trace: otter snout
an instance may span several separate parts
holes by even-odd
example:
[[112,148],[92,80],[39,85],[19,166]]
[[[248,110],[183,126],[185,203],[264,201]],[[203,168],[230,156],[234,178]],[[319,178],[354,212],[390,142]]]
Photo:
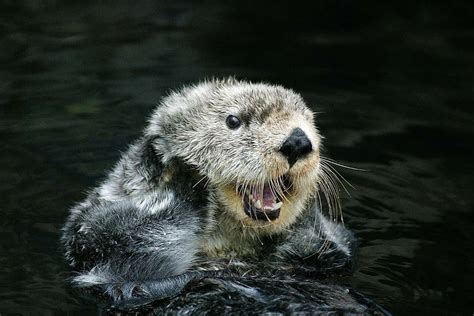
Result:
[[311,142],[306,135],[303,130],[299,128],[295,128],[290,135],[281,146],[280,151],[287,159],[290,166],[291,167],[300,159],[304,157],[312,151],[313,149]]

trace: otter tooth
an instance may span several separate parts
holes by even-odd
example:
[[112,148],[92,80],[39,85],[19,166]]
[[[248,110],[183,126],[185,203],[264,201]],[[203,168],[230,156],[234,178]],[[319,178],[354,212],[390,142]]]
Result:
[[257,200],[254,204],[256,208],[261,209],[262,208],[262,204],[260,200]]

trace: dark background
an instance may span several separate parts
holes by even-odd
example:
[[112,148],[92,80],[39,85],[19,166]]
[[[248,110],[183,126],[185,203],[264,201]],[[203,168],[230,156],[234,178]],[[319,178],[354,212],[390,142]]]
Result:
[[363,172],[338,169],[354,186],[342,199],[346,225],[356,233],[360,246],[355,274],[343,281],[396,314],[416,314],[471,315],[474,311],[474,276],[473,153],[474,137],[473,116],[474,37],[472,1],[366,1],[318,0],[305,2],[247,1],[30,1],[1,1],[0,6],[0,313],[41,314],[51,315],[97,313],[97,307],[71,292],[65,281],[69,271],[62,258],[58,237],[69,208],[111,168],[129,142],[139,136],[153,107],[172,89],[207,78],[234,75],[238,78],[282,84],[301,93],[309,105],[320,114],[317,124],[325,138],[325,155],[350,166],[367,169]]

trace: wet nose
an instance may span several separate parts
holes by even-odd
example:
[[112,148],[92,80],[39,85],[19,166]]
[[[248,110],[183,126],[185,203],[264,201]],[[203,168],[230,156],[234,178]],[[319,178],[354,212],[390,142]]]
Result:
[[312,151],[312,146],[311,142],[306,135],[302,129],[298,128],[294,128],[290,136],[286,139],[282,146],[281,145],[280,151],[287,159],[290,165],[290,167],[294,165],[298,160],[306,155]]

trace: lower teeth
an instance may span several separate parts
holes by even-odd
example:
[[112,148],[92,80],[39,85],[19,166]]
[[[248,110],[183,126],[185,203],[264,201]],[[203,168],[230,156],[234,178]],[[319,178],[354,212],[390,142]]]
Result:
[[274,203],[272,207],[274,208],[272,209],[277,209],[281,208],[281,207],[283,203],[281,202],[277,202],[279,203]]
[[[279,203],[272,203],[274,204],[270,207],[266,206],[263,208],[265,211],[271,211],[275,210],[280,209],[283,203],[281,202],[277,202]],[[256,200],[258,201],[253,202],[254,207],[261,210],[262,208],[262,204],[260,200]]]
[[[262,210],[262,201],[260,200],[254,200],[253,196],[250,192],[246,191],[246,193],[251,204],[253,204],[254,207],[260,210]],[[267,211],[271,211],[279,209],[282,206],[283,202],[279,202],[277,203],[273,203],[272,206],[265,206],[264,205],[263,210]]]

